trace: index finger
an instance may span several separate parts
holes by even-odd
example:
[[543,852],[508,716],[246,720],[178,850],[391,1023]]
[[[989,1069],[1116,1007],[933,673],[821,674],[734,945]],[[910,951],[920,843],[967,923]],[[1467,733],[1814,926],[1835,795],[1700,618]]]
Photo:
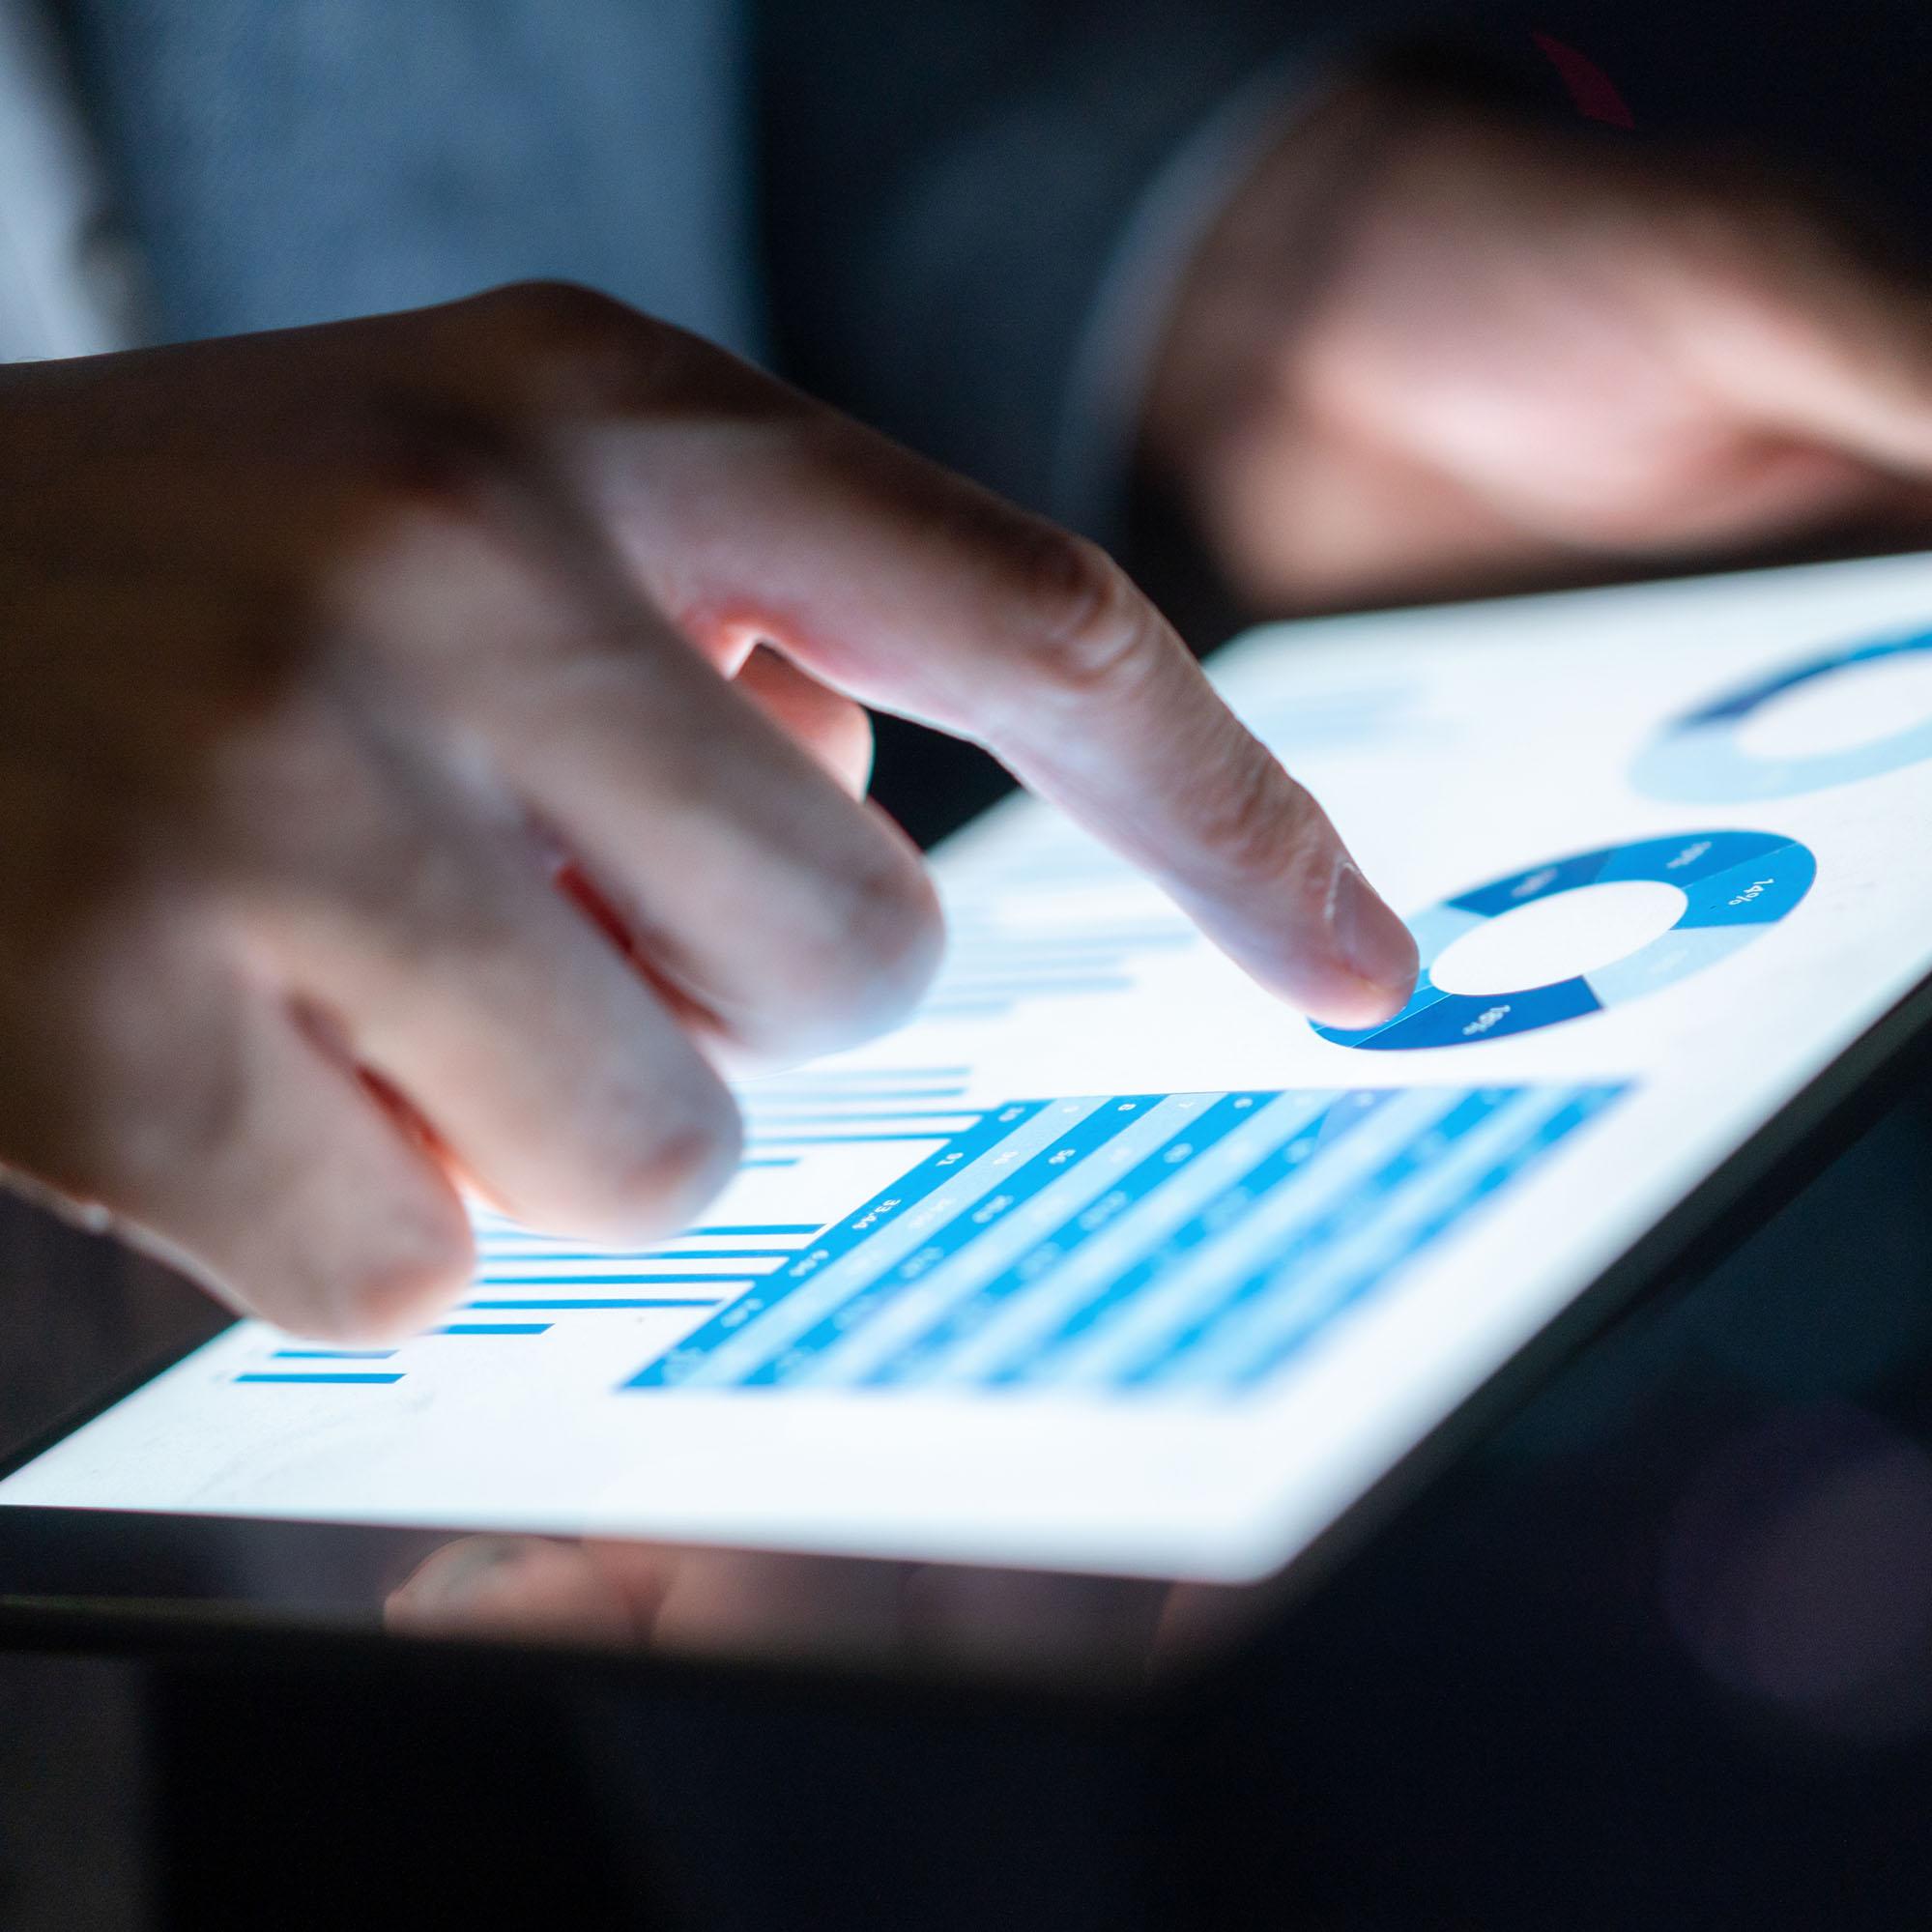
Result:
[[1369,884],[1317,803],[1231,714],[1171,628],[1103,552],[773,385],[786,406],[758,433],[735,419],[729,441],[694,435],[682,424],[642,430],[621,466],[620,533],[655,595],[682,626],[715,648],[722,632],[768,638],[817,676],[871,705],[982,742],[1021,778],[1162,883],[1209,936],[1263,984],[1332,1025],[1368,1026],[1399,1010],[1412,991],[1418,959],[1410,933]]

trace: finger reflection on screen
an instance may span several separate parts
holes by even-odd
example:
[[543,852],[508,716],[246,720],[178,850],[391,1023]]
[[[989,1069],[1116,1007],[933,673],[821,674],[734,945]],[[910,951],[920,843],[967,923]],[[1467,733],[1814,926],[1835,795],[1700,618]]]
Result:
[[1202,1629],[1219,1627],[1221,1600],[1246,1595],[1197,1586],[1014,1571],[684,1548],[599,1540],[475,1535],[444,1544],[427,1558],[385,1600],[385,1625],[396,1634],[649,1650],[688,1655],[861,1658],[879,1663],[952,1663],[1024,1674],[1079,1670],[1139,1676],[1166,1651],[1197,1641]]

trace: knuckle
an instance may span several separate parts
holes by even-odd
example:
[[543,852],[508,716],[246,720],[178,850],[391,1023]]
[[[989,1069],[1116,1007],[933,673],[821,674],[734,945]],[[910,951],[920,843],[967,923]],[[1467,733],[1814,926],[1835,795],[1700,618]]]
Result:
[[[791,425],[815,424],[831,433],[842,418],[713,342],[583,283],[543,278],[508,284],[455,305],[454,358],[489,389],[491,413],[552,426],[560,416],[643,416],[671,403],[681,410]],[[855,425],[835,432],[850,436]]]
[[350,490],[356,519],[376,533],[384,547],[414,538],[456,539],[470,546],[491,545],[522,525],[516,512],[530,487],[520,461],[482,426],[451,417],[413,413],[387,423],[383,447],[363,457]]
[[510,332],[523,346],[551,351],[593,350],[635,344],[647,324],[646,318],[620,300],[587,284],[564,278],[530,278],[502,286],[476,299],[472,308],[487,316],[493,326]]
[[477,326],[476,348],[506,399],[534,414],[637,408],[663,391],[691,389],[704,370],[736,366],[735,360],[700,338],[641,312],[618,299],[580,282],[545,279],[513,283],[477,298],[467,305]]
[[1098,545],[1050,525],[1029,523],[1019,541],[1018,571],[1024,606],[1035,618],[1028,648],[1032,671],[1049,689],[1077,699],[1115,691],[1152,658],[1156,634],[1148,608],[1125,572]]

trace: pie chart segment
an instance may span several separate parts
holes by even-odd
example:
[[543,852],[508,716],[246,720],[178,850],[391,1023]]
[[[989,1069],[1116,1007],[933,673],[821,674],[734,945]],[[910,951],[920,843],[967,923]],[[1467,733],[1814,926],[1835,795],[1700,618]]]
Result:
[[[1416,994],[1401,1013],[1378,1027],[1356,1032],[1315,1025],[1315,1033],[1337,1044],[1372,1051],[1408,1051],[1468,1045],[1563,1024],[1657,992],[1724,961],[1792,912],[1804,899],[1816,878],[1816,860],[1807,848],[1785,836],[1759,831],[1716,830],[1646,840],[1568,856],[1505,878],[1440,903],[1410,922],[1424,965]],[[1449,994],[1435,984],[1429,969],[1452,943],[1489,919],[1593,885],[1639,880],[1668,884],[1683,894],[1684,908],[1672,928],[1620,959],[1582,974],[1522,991]]]
[[1865,780],[1932,759],[1932,719],[1925,719],[1857,744],[1794,756],[1767,757],[1753,752],[1745,741],[1745,728],[1762,708],[1806,686],[1860,667],[1932,650],[1932,630],[1923,630],[1832,650],[1726,694],[1667,725],[1637,758],[1631,775],[1635,788],[1656,798],[1684,803],[1742,802],[1798,795]]
[[[1598,851],[1528,870],[1446,902],[1449,907],[1483,919],[1494,918],[1520,906],[1598,882],[1604,877],[1604,864],[1614,854]],[[1439,957],[1439,950],[1426,953],[1428,959]]]
[[1539,1029],[1600,1011],[1602,1003],[1585,979],[1576,978],[1539,988],[1491,997],[1464,995],[1441,998],[1405,1024],[1399,1021],[1371,1038],[1358,1043],[1372,1048],[1413,1050],[1469,1045],[1487,1039]]
[[1587,980],[1601,1004],[1606,1007],[1650,995],[1724,960],[1746,945],[1757,936],[1754,928],[1744,924],[1696,930],[1681,924],[1657,942],[1627,958],[1592,971]]
[[1687,905],[1679,924],[1685,929],[1769,925],[1782,919],[1806,896],[1816,877],[1816,863],[1807,848],[1785,841],[1777,847],[1703,879],[1687,894]]
[[1720,831],[1682,835],[1638,842],[1613,849],[1602,855],[1601,877],[1606,880],[1658,880],[1675,885],[1690,896],[1700,881],[1787,846],[1791,842],[1779,835],[1747,831]]

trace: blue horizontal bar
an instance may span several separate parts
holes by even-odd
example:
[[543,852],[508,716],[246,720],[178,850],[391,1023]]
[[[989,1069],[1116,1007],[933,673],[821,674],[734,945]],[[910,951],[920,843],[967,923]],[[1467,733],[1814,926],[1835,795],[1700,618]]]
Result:
[[686,1230],[689,1236],[721,1235],[742,1236],[759,1235],[810,1234],[818,1232],[818,1226],[813,1224],[769,1224],[759,1225],[708,1226]]
[[[497,1263],[551,1263],[615,1260],[632,1258],[628,1254],[609,1249],[576,1250],[492,1251],[486,1247],[480,1252],[485,1265]],[[727,1258],[768,1258],[779,1262],[791,1258],[797,1251],[788,1247],[744,1249],[708,1249],[638,1251],[634,1258],[645,1261]]]
[[738,1165],[739,1171],[752,1168],[770,1168],[794,1167],[799,1164],[798,1157],[781,1157],[777,1158],[758,1158],[741,1160]]
[[521,1276],[510,1278],[478,1277],[476,1286],[557,1286],[577,1284],[588,1285],[666,1285],[715,1284],[729,1288],[757,1282],[758,1276],[687,1273],[624,1272],[588,1275]]
[[896,1120],[975,1119],[980,1110],[966,1108],[916,1109],[853,1108],[826,1112],[792,1112],[779,1110],[752,1110],[748,1116],[754,1128],[771,1125],[798,1126],[830,1125],[868,1120],[891,1121]]
[[962,1084],[937,1087],[840,1089],[799,1088],[765,1094],[754,1091],[739,1095],[749,1108],[766,1100],[775,1105],[832,1106],[849,1103],[942,1100],[962,1097],[970,1089]]
[[433,1335],[455,1336],[531,1336],[548,1332],[552,1324],[546,1323],[450,1323],[430,1331]]
[[345,1371],[266,1372],[256,1371],[238,1374],[234,1380],[241,1383],[372,1384],[392,1384],[403,1379],[401,1371],[380,1372],[362,1372]]
[[[954,1137],[949,1131],[902,1132],[840,1134],[836,1133],[780,1133],[753,1136],[750,1145],[848,1143],[864,1144],[917,1140],[945,1140]],[[740,1163],[742,1167],[795,1165],[795,1160],[781,1162],[751,1160]]]
[[396,1351],[392,1349],[360,1350],[297,1347],[276,1349],[273,1354],[273,1359],[301,1360],[385,1360],[391,1358]]
[[720,1298],[693,1299],[659,1298],[650,1299],[575,1298],[571,1299],[547,1299],[476,1300],[463,1304],[463,1308],[480,1312],[503,1311],[573,1311],[604,1309],[617,1310],[671,1310],[711,1308],[718,1306]]
[[[664,1250],[646,1251],[641,1257],[651,1260],[681,1260],[726,1258],[765,1258],[781,1260],[790,1258],[796,1251],[792,1248],[773,1248]],[[593,1255],[581,1258],[597,1258]]]

